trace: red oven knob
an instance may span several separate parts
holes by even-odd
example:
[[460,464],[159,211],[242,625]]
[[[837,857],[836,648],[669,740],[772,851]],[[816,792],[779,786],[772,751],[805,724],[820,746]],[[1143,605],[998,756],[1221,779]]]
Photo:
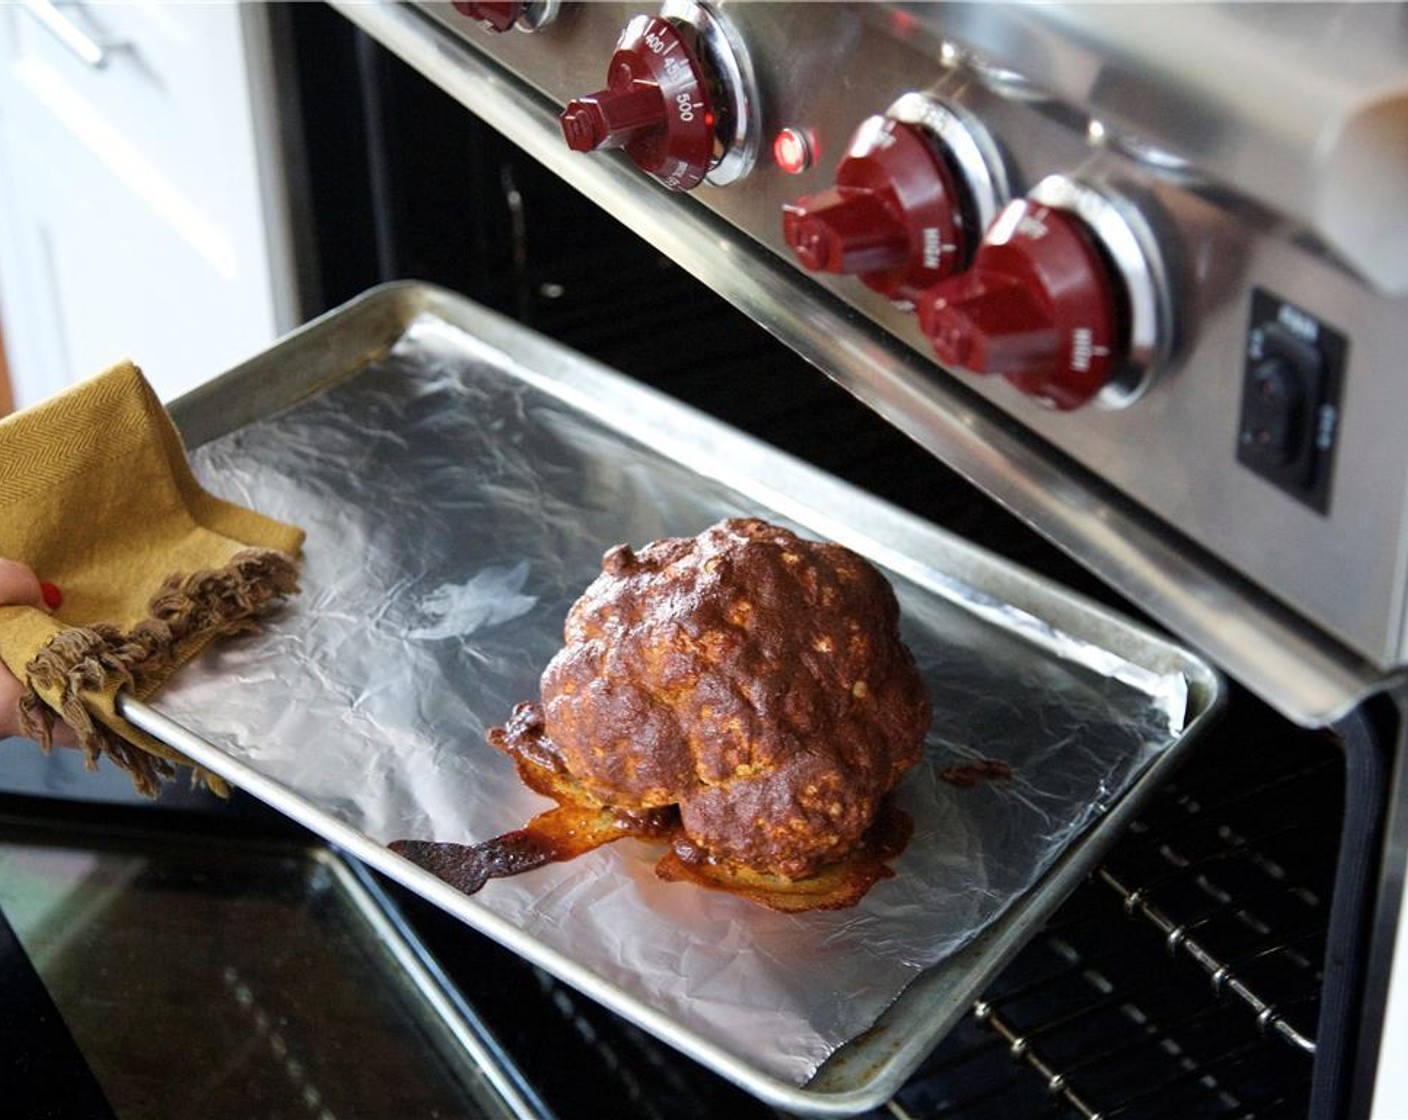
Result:
[[473,2],[473,0],[454,0],[453,7],[462,14],[481,23],[488,31],[503,32],[508,30],[516,23],[523,11],[525,4],[520,0],[516,2]]
[[560,118],[566,142],[578,152],[622,147],[637,165],[673,189],[688,190],[699,184],[709,169],[713,155],[715,111],[700,62],[673,23],[661,17],[636,16],[627,27],[610,62],[607,89],[569,102]]
[[463,15],[476,21],[488,31],[502,33],[515,27],[527,31],[535,30],[555,17],[560,0],[512,0],[508,2],[488,2],[484,0],[453,0],[452,7]]
[[898,101],[884,116],[871,117],[859,127],[837,169],[835,187],[783,206],[783,237],[800,262],[809,270],[858,275],[867,286],[895,300],[912,301],[917,294],[967,265],[982,230],[996,213],[999,198],[1005,196],[1005,178],[985,134],[950,110],[923,95],[911,94]]
[[620,148],[642,169],[673,190],[690,190],[707,178],[715,184],[730,181],[750,169],[756,157],[757,139],[751,108],[753,80],[746,54],[724,25],[704,4],[666,5],[661,16],[636,15],[625,28],[609,63],[606,89],[569,101],[560,118],[567,145],[578,151]]
[[871,288],[893,298],[909,298],[953,272],[969,251],[953,176],[914,127],[881,117],[872,117],[862,125],[837,170],[835,187],[783,206],[783,238],[808,270],[857,275]]
[[1058,176],[1041,183],[1030,198],[1009,203],[985,236],[969,269],[928,289],[917,301],[920,324],[944,367],[980,374],[998,374],[1041,402],[1065,411],[1098,397],[1112,407],[1129,403],[1147,384],[1161,357],[1167,311],[1160,301],[1159,273],[1144,226],[1094,190]]

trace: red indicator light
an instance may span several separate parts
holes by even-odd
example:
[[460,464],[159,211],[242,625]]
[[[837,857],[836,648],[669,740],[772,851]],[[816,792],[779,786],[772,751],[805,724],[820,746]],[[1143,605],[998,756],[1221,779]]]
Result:
[[780,130],[773,142],[773,154],[776,165],[786,174],[797,174],[806,170],[812,163],[811,145],[805,133],[791,127]]

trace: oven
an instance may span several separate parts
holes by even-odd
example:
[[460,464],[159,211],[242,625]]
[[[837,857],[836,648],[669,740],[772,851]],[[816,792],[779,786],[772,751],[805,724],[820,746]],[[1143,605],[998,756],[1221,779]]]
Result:
[[[392,279],[434,282],[901,509],[1171,637],[1218,667],[1229,694],[1219,718],[1022,942],[886,1098],[849,1109],[877,1117],[1389,1117],[1408,1114],[1408,1082],[1393,1065],[1408,1009],[1398,942],[1406,844],[1401,668],[1408,656],[1408,472],[1400,429],[1408,390],[1396,367],[1408,335],[1408,213],[1400,196],[1408,118],[1408,19],[1391,5],[1132,5],[563,3],[295,4],[276,11],[286,146],[298,174],[295,236],[309,317]],[[212,817],[296,865],[402,947],[386,970],[409,991],[438,1070],[472,1056],[499,1106],[521,1115],[715,1116],[848,1111],[819,1095],[795,1107],[692,1058],[376,873],[240,795],[229,808],[160,817],[197,847]],[[23,795],[92,796],[50,771]],[[226,980],[233,1005],[258,1013],[243,975]]]

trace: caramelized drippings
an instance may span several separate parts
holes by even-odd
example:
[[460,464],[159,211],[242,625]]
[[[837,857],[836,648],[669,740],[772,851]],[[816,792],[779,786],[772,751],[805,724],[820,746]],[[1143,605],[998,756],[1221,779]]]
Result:
[[677,817],[672,810],[658,810],[648,814],[622,814],[603,808],[562,804],[533,818],[525,827],[474,845],[397,839],[389,848],[468,895],[479,891],[489,879],[515,875],[551,863],[569,860],[623,837],[660,838],[678,831]]
[[1009,782],[1013,777],[1013,771],[1007,763],[998,760],[986,759],[980,759],[963,764],[944,768],[938,771],[939,779],[958,788],[965,789],[972,788],[985,781]]
[[811,876],[794,880],[712,860],[685,836],[676,806],[636,811],[610,808],[594,799],[569,775],[543,729],[537,705],[520,705],[506,728],[491,731],[490,742],[513,758],[521,780],[531,789],[558,802],[557,807],[535,817],[524,827],[474,845],[416,840],[393,840],[389,848],[467,895],[478,892],[490,879],[519,874],[551,863],[569,860],[624,837],[666,842],[671,846],[656,865],[656,874],[666,881],[684,881],[737,895],[776,910],[792,912],[853,906],[876,882],[893,874],[887,865],[907,845],[913,829],[910,817],[886,799],[872,827],[848,855]]
[[790,912],[845,908],[854,905],[877,882],[894,874],[887,864],[904,850],[912,834],[912,820],[887,798],[874,823],[859,843],[846,857],[824,866],[814,875],[794,880],[759,872],[740,865],[716,862],[680,834],[656,866],[656,875],[668,881],[687,881],[703,887],[728,892],[775,910]]
[[512,755],[520,778],[529,788],[558,802],[557,807],[537,815],[524,827],[474,845],[414,840],[393,840],[389,848],[468,895],[479,891],[489,879],[515,875],[550,863],[570,860],[628,835],[643,839],[669,839],[680,832],[677,809],[672,807],[634,812],[611,809],[592,798],[567,773],[532,714],[520,705],[506,733],[499,731],[499,741],[494,744]]

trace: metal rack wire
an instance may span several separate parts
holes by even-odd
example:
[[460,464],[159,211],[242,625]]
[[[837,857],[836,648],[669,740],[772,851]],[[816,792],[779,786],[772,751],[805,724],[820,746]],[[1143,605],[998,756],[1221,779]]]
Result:
[[1332,873],[1334,846],[1322,843],[1325,829],[1335,825],[1324,817],[1320,787],[1335,784],[1335,760],[1328,752],[1257,788],[1226,795],[1212,805],[1187,792],[1170,807],[1171,822],[1140,822],[1116,855],[1099,871],[1099,879],[1117,893],[1126,911],[1154,925],[1171,953],[1192,961],[1206,973],[1215,995],[1235,997],[1252,1012],[1261,1030],[1311,1055],[1315,1050],[1313,1012],[1318,1008],[1329,879]]
[[1263,720],[1247,726],[1234,720],[1215,735],[1192,764],[1149,805],[1099,870],[1004,972],[976,1007],[970,1022],[942,1045],[888,1108],[900,1120],[940,1120],[951,1117],[1058,1117],[1064,1120],[1284,1120],[1304,1116],[1311,1078],[1325,936],[1343,803],[1343,759],[1327,741]]

